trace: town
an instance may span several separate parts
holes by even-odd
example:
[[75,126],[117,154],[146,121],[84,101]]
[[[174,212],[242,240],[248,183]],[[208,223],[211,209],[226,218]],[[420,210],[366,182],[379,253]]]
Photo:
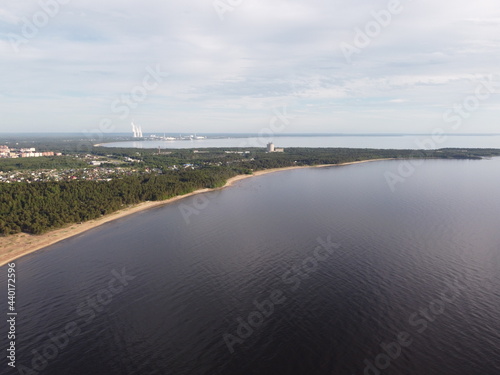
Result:
[[0,158],[24,158],[31,157],[54,156],[62,156],[62,153],[58,152],[49,151],[43,152],[37,152],[35,148],[28,148],[12,149],[5,145],[0,145]]
[[[176,162],[166,163],[158,166],[154,163],[145,163],[141,157],[120,156],[111,154],[104,155],[88,154],[66,154],[50,152],[39,153],[33,152],[29,149],[22,149],[24,156],[26,150],[30,150],[30,154],[36,154],[37,158],[28,164],[23,163],[17,158],[27,158],[31,156],[2,157],[6,163],[11,159],[18,159],[18,161],[10,161],[10,166],[0,164],[0,183],[18,183],[51,182],[83,180],[88,181],[107,181],[128,176],[141,175],[163,174],[168,171],[195,170],[203,167],[228,165],[246,160],[238,158],[224,161],[209,161],[196,159],[193,163],[176,159]],[[209,151],[193,150],[193,154],[202,154]],[[169,151],[157,155],[171,155]]]

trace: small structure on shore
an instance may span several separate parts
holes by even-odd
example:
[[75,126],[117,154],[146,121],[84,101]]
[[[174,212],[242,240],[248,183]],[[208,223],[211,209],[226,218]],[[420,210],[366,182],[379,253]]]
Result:
[[284,148],[276,148],[274,144],[271,142],[267,144],[267,151],[268,153],[277,152],[284,152]]

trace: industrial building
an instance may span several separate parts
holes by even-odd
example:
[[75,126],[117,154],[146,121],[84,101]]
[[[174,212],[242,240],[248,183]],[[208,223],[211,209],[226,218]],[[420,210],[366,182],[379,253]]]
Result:
[[274,152],[284,152],[284,148],[276,148],[274,144],[271,142],[267,144],[267,152],[271,153]]

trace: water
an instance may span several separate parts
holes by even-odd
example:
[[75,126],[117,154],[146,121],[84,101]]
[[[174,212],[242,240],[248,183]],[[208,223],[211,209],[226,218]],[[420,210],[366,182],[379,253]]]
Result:
[[431,136],[419,135],[367,136],[272,136],[266,135],[262,137],[237,138],[229,136],[224,138],[210,138],[199,140],[152,141],[117,142],[102,144],[107,147],[136,148],[156,148],[160,147],[166,149],[204,148],[219,147],[265,147],[267,143],[272,141],[279,147],[335,147],[358,148],[399,149],[427,149],[450,148],[500,148],[500,135],[490,135],[486,136],[474,135],[461,136],[455,135],[449,135],[435,138]]
[[[18,277],[18,365],[39,366],[38,374],[62,375],[211,374],[361,375],[366,374],[494,375],[500,373],[500,295],[498,287],[500,272],[500,195],[500,158],[478,161],[428,160],[392,192],[384,177],[384,172],[396,172],[400,161],[386,161],[347,166],[293,170],[242,180],[232,187],[189,198],[112,222],[17,261]],[[60,334],[71,321],[82,333],[67,339]],[[252,332],[239,327],[243,338],[235,340],[240,322],[250,320],[257,326]],[[52,352],[48,334],[59,336],[60,349]],[[6,267],[0,269],[0,290],[6,291]],[[233,334],[232,354],[224,340],[224,334]],[[131,278],[119,283],[111,282],[123,271]],[[259,314],[255,302],[263,304],[267,317]],[[406,347],[390,346],[400,336]],[[7,369],[2,358],[2,373],[18,374]],[[384,355],[383,344],[395,358]],[[384,370],[368,369],[375,363]],[[328,242],[323,249],[317,239]],[[4,344],[5,326],[0,333]],[[449,290],[449,283],[459,286]],[[263,302],[273,300],[273,307]]]

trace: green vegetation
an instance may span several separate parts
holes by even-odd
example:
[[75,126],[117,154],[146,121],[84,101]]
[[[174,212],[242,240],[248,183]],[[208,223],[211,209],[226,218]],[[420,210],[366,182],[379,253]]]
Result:
[[83,168],[89,165],[82,160],[73,157],[65,156],[54,156],[52,157],[23,158],[11,159],[0,159],[0,172],[8,172],[20,170],[54,169],[77,168]]
[[[91,181],[81,180],[69,181],[0,183],[0,236],[22,232],[38,234],[72,223],[76,223],[97,218],[115,211],[129,205],[145,201],[156,201],[188,193],[201,188],[213,188],[223,186],[228,178],[241,174],[249,174],[253,171],[281,167],[326,164],[337,164],[362,160],[389,158],[403,159],[424,158],[478,159],[484,157],[500,156],[500,150],[492,149],[446,149],[430,151],[329,148],[310,149],[306,148],[288,148],[285,153],[266,153],[261,149],[244,149],[249,153],[238,153],[241,149],[208,149],[197,153],[192,150],[173,150],[167,154],[158,155],[156,150],[132,149],[112,149],[97,147],[90,151],[93,156],[105,156],[120,160],[130,157],[129,164],[136,172],[130,175],[122,175],[107,181]],[[57,165],[76,169],[88,166],[84,161],[74,157],[15,159],[0,159],[0,170],[48,168],[56,169]],[[145,170],[149,170],[148,174],[141,173]],[[236,153],[228,153],[224,151],[232,151]]]
[[0,184],[0,234],[5,235],[23,232],[35,234],[41,234],[51,229],[58,228],[68,223],[74,223],[94,219],[122,208],[127,205],[134,204],[145,201],[163,200],[178,195],[186,194],[200,188],[215,188],[223,185],[227,179],[236,175],[236,171],[225,168],[208,168],[201,170],[188,170],[157,175],[145,176],[128,176],[107,182],[88,181],[42,182],[32,183]]

